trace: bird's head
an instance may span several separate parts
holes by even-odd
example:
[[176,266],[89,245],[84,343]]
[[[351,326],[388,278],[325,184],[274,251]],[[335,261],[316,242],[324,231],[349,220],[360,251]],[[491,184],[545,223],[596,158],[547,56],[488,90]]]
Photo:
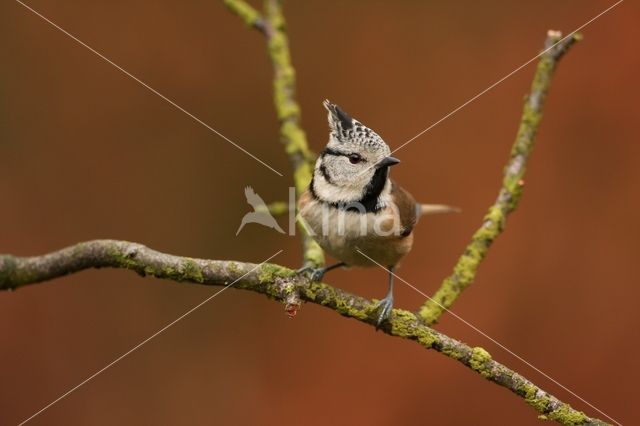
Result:
[[330,130],[329,142],[316,162],[313,189],[317,196],[324,201],[335,203],[343,203],[358,202],[368,197],[378,197],[385,187],[387,180],[389,167],[400,162],[391,155],[389,147],[377,133],[350,116],[336,105],[325,99],[324,105],[328,112],[328,119]]

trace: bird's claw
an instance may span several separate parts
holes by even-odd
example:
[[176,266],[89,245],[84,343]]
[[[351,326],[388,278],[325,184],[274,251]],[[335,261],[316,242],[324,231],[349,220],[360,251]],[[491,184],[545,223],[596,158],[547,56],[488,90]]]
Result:
[[316,268],[318,269],[313,269],[310,278],[312,282],[318,282],[322,281],[322,279],[325,273],[325,269],[323,268]]
[[377,321],[376,326],[377,331],[381,326],[384,321],[390,319],[393,306],[393,297],[387,296],[378,303],[377,309],[379,312]]
[[297,274],[309,273],[309,278],[311,282],[320,282],[322,279],[326,271],[325,268],[314,268],[310,266],[306,266],[301,268],[296,271]]
[[296,274],[300,275],[301,274],[305,273],[313,269],[311,266],[304,266],[296,270]]

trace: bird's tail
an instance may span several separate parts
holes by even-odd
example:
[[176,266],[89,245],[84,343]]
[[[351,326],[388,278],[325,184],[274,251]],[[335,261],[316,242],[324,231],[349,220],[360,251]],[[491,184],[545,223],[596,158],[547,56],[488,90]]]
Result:
[[440,214],[447,213],[460,213],[461,209],[457,207],[450,206],[441,204],[418,204],[418,212],[419,216],[428,215]]

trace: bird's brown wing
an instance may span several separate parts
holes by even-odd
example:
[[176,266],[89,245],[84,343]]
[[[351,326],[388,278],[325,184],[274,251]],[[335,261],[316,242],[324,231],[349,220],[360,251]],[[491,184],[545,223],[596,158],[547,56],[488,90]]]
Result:
[[404,236],[408,236],[412,231],[417,222],[418,217],[417,214],[417,203],[411,194],[396,183],[397,182],[392,181],[391,196],[398,209],[401,228],[402,228],[401,235]]

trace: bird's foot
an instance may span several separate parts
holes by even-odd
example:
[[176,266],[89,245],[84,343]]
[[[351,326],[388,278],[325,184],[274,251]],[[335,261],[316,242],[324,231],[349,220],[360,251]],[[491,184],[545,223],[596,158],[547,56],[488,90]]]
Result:
[[377,321],[376,326],[376,330],[378,330],[384,321],[390,319],[393,306],[393,296],[389,295],[381,300],[378,304],[377,309],[379,312]]
[[309,273],[309,278],[311,282],[320,282],[322,279],[327,269],[328,268],[314,268],[310,266],[306,266],[297,270],[296,273],[299,274]]

